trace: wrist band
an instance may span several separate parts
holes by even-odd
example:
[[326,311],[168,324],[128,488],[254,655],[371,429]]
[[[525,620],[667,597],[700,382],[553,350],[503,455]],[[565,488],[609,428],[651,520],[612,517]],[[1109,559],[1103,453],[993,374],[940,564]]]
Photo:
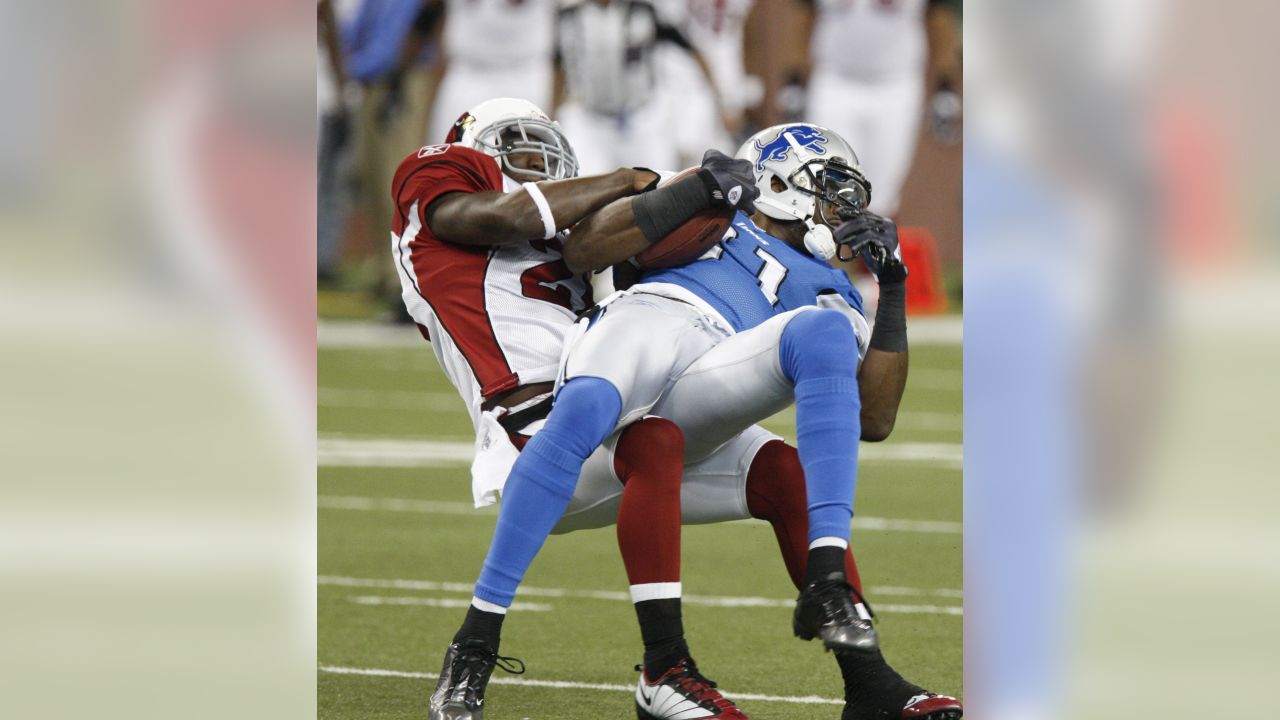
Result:
[[549,240],[555,237],[557,230],[553,215],[548,202],[538,186],[532,182],[527,182],[522,184],[522,186],[531,198],[539,212],[544,229],[544,240]]
[[881,284],[875,324],[869,343],[869,348],[887,352],[906,352],[908,348],[905,317],[905,302],[906,296],[905,283],[887,283]]
[[711,195],[700,176],[692,176],[631,198],[631,204],[636,225],[651,245],[662,239],[698,212],[711,206]]

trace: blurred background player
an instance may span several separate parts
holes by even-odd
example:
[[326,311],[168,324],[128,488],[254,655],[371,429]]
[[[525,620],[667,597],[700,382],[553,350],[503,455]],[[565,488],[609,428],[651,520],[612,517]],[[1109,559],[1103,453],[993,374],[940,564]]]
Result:
[[424,140],[430,143],[440,142],[450,130],[460,108],[470,108],[491,97],[524,97],[539,107],[550,107],[552,95],[552,57],[556,0],[443,0],[444,7],[443,51],[434,72],[441,79]]
[[[753,3],[747,0],[659,0],[652,24],[638,11],[628,33],[618,8],[648,9],[648,2],[571,2],[562,16],[544,0],[330,0],[343,27],[343,62],[348,69],[348,123],[328,105],[320,153],[322,187],[320,273],[325,279],[319,301],[323,316],[384,316],[387,304],[398,310],[392,278],[387,277],[381,229],[388,214],[383,185],[393,163],[407,151],[445,137],[455,108],[469,106],[498,89],[537,100],[542,70],[560,53],[559,105],[547,101],[576,142],[585,173],[626,163],[671,169],[692,165],[705,147],[731,149],[741,137],[783,119],[805,116],[803,80],[809,76],[811,8],[800,1]],[[880,144],[818,106],[814,119],[855,140],[876,183],[876,208],[883,213],[896,208],[903,250],[913,268],[908,302],[911,312],[938,312],[959,293],[960,236],[960,160],[956,94],[935,93],[933,105],[950,110],[931,135],[957,141],[951,148],[924,135],[911,171],[911,147],[899,154],[901,170],[911,175],[901,192],[893,190],[892,170],[878,171]],[[960,2],[850,0],[850,12],[914,17],[915,33],[931,27],[927,43],[942,49],[934,51],[932,88],[958,81],[956,27]],[[911,145],[924,104],[918,102],[909,122],[893,116],[884,121]],[[814,105],[833,95],[818,92],[830,53],[814,51]],[[343,179],[341,132],[348,125],[356,172]],[[850,69],[864,62],[850,40],[837,53]],[[783,114],[778,90],[790,80],[790,102]],[[365,294],[357,294],[329,281],[336,273]],[[361,201],[343,205],[342,192],[349,184]],[[874,287],[859,279],[866,300],[874,306]],[[814,25],[812,42],[825,43],[825,30]],[[720,113],[708,74],[713,77],[725,113]],[[461,98],[436,100],[431,88]],[[817,22],[830,23],[839,14],[832,10]],[[700,50],[695,57],[677,39]],[[643,147],[640,157],[622,150]],[[914,256],[913,250],[930,257],[931,263]]]
[[671,108],[677,109],[671,128],[676,137],[679,168],[695,165],[708,147],[728,153],[735,151],[743,130],[745,108],[760,101],[761,88],[758,79],[747,76],[744,64],[744,29],[755,0],[664,0],[657,3],[659,14],[680,29],[707,62],[724,109],[724,117],[719,116],[713,99],[712,88],[691,54],[674,45],[660,45],[657,49],[660,88]]
[[320,286],[332,284],[337,279],[349,199],[343,171],[350,137],[350,116],[347,104],[348,86],[340,40],[337,15],[332,0],[319,0],[317,24],[321,53],[317,63],[317,102],[318,124],[317,175],[317,279]]
[[668,170],[678,167],[676,135],[671,127],[686,121],[679,106],[669,107],[667,95],[658,90],[657,48],[665,44],[689,56],[701,73],[706,88],[710,88],[717,123],[722,125],[728,120],[709,65],[681,30],[660,17],[654,5],[646,0],[580,0],[561,9],[557,22],[555,99],[552,110],[574,142],[584,175],[622,166],[644,166]]
[[359,233],[361,250],[369,255],[371,275],[364,283],[378,305],[391,310],[393,317],[405,318],[399,298],[399,285],[386,252],[385,225],[394,209],[385,192],[386,178],[391,176],[405,154],[421,145],[423,127],[436,80],[432,69],[438,53],[438,25],[441,14],[439,0],[364,0],[343,28],[342,43],[348,76],[361,84],[362,92],[356,123],[356,145],[362,213]]
[[897,214],[902,187],[910,170],[924,110],[927,78],[932,91],[952,93],[959,87],[960,71],[958,20],[952,3],[945,0],[799,0],[808,10],[803,18],[810,32],[808,76],[806,117],[833,128],[860,150],[863,170],[874,179],[875,193],[871,211],[886,216]]

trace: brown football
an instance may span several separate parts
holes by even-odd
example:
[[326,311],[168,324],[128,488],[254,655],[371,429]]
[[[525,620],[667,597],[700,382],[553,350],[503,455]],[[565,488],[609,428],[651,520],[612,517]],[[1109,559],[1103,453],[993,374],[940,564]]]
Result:
[[[679,266],[695,260],[718,243],[728,229],[736,212],[730,207],[712,207],[699,212],[666,236],[637,255],[634,260],[642,267],[654,269]],[[695,167],[683,171],[662,184],[680,181],[696,173],[699,168]]]

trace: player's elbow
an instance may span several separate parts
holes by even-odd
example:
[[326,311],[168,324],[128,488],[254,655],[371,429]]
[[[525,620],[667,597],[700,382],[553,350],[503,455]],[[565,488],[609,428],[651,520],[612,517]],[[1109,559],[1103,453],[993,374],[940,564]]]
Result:
[[573,273],[601,271],[625,260],[627,256],[612,244],[596,234],[588,231],[571,233],[562,253],[566,264]]
[[861,440],[868,442],[880,442],[886,440],[892,432],[896,419],[896,413],[888,413],[864,412],[861,416]]
[[428,225],[434,234],[443,241],[469,245],[477,244],[490,245],[506,244],[529,239],[517,210],[504,198],[494,199],[483,194],[471,194],[455,193],[429,208],[427,218]]
[[541,219],[536,210],[530,211],[526,203],[518,202],[520,193],[509,193],[498,201],[485,207],[476,216],[476,224],[483,232],[490,233],[497,238],[509,238],[516,241],[526,241],[544,235]]
[[597,270],[594,266],[594,259],[588,248],[588,244],[580,241],[575,237],[571,235],[569,241],[565,243],[562,254],[565,263],[569,270],[575,274]]

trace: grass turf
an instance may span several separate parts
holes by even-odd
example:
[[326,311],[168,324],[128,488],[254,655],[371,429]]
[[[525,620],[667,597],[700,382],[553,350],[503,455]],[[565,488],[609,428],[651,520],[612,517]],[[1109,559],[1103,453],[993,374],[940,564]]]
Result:
[[[322,718],[425,718],[425,700],[435,682],[428,677],[344,674],[332,668],[434,674],[470,596],[465,587],[478,573],[496,517],[492,511],[470,511],[469,469],[458,461],[409,468],[327,464],[319,467],[319,713]],[[732,698],[734,693],[839,699],[843,690],[833,656],[791,636],[788,603],[795,596],[766,523],[741,522],[684,529],[683,578],[685,595],[764,598],[776,601],[762,606],[713,607],[686,603],[686,632],[701,668]],[[625,595],[626,581],[612,528],[552,537],[532,566],[516,602],[537,604],[538,610],[513,610],[505,625],[502,652],[525,659],[529,671],[518,678],[631,687],[641,652],[638,629]],[[909,679],[939,692],[961,694],[961,536],[957,533],[854,528],[853,543],[873,607],[879,605],[879,627],[886,658]],[[322,348],[319,352],[319,436],[468,442],[473,438],[465,410],[424,342],[420,348]],[[961,519],[961,472],[954,462],[931,460],[879,460],[860,463],[857,516],[957,522]],[[960,347],[924,346],[912,349],[912,371],[899,425],[889,443],[960,443]],[[515,719],[633,717],[630,691],[499,684],[509,676],[498,671],[486,697],[489,720]],[[738,702],[756,720],[839,717],[841,706],[758,699]],[[794,438],[794,412],[784,412],[764,424],[784,436]],[[394,511],[377,507],[390,499],[416,501]],[[446,584],[442,585],[367,583],[396,579]]]

